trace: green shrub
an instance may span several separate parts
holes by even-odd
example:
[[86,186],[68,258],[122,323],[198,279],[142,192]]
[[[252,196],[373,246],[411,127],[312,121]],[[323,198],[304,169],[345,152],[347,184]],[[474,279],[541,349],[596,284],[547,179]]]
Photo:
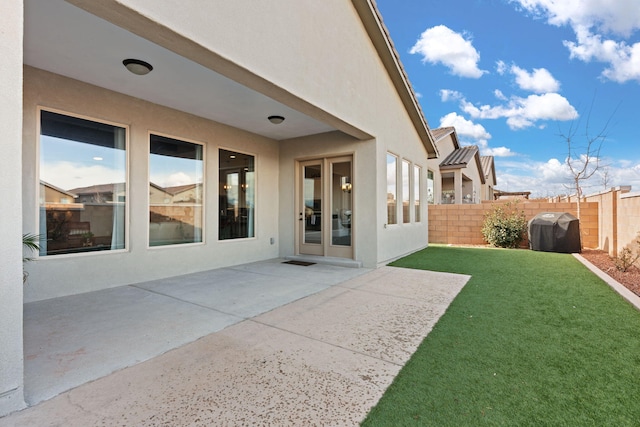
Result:
[[527,227],[527,222],[523,211],[517,208],[517,202],[507,202],[502,206],[498,205],[493,207],[492,211],[485,214],[485,219],[482,228],[482,233],[486,241],[493,246],[507,248],[514,248],[518,247],[524,238]]
[[639,232],[635,242],[632,243],[623,248],[620,253],[615,259],[615,265],[619,271],[626,272],[632,266],[640,259],[640,232]]

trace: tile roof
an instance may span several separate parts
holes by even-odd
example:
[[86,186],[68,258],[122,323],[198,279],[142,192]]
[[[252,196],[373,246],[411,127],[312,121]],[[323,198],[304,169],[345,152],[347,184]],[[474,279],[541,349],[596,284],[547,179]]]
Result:
[[443,128],[432,129],[432,134],[436,142],[455,131],[455,127],[441,127]]
[[466,167],[473,158],[479,151],[477,146],[473,145],[463,147],[452,152],[440,163],[440,167],[445,169],[450,168]]
[[496,182],[494,162],[494,157],[492,156],[480,156],[480,160],[485,178],[486,179],[490,177],[488,176],[493,176],[493,180],[494,184]]
[[125,190],[125,183],[111,183],[109,184],[100,184],[91,186],[72,189],[67,191],[80,195],[102,193],[111,193]]

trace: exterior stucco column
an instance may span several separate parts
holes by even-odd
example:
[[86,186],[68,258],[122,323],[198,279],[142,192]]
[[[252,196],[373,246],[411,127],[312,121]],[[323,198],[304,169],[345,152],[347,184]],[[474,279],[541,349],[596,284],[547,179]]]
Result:
[[24,397],[23,364],[23,294],[22,271],[22,244],[21,240],[22,220],[22,99],[23,77],[23,0],[16,0],[1,3],[0,14],[3,18],[3,30],[0,34],[0,115],[0,152],[0,200],[2,200],[2,219],[0,223],[0,412],[0,416],[25,407]]
[[456,169],[454,173],[454,180],[455,200],[455,204],[462,204],[463,197],[462,186],[463,179],[462,178],[462,173],[461,169]]

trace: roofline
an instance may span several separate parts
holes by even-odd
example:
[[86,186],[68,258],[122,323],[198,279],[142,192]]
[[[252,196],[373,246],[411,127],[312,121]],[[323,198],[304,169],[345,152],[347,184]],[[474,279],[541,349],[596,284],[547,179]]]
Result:
[[59,192],[70,196],[74,198],[80,197],[76,194],[60,188],[45,181],[41,180],[40,179],[40,184],[51,188],[54,190]]
[[351,0],[379,56],[397,91],[406,110],[428,153],[428,158],[438,158],[439,154],[432,134],[416,96],[412,88],[405,70],[400,59],[374,0]]
[[[446,127],[437,128],[436,130],[441,129],[446,129],[448,130],[439,137],[439,138],[433,140],[437,143],[442,140],[446,137],[450,135],[451,135],[453,144],[454,144],[454,149],[458,149],[461,148],[459,142],[455,128],[456,127],[450,126]],[[432,133],[433,135],[433,130]]]
[[[492,169],[488,172],[492,175],[494,184],[497,181],[495,169],[495,161],[494,156],[480,156],[482,161],[482,157],[485,157],[490,159],[490,169]],[[485,173],[485,176],[488,176],[488,173]]]
[[482,163],[480,159],[479,148],[478,149],[474,155],[479,173],[480,174],[481,184],[485,184],[486,183],[486,179],[484,169],[483,171]]
[[[476,150],[472,158],[475,162],[479,173],[481,184],[485,184],[486,182],[485,174],[482,165],[480,158],[479,151],[479,147],[474,145],[472,146],[467,146],[463,148],[470,147],[475,147]],[[441,170],[447,170],[464,169],[468,167],[470,162],[466,163],[459,163],[451,165],[443,165],[445,166],[440,165],[439,168]]]

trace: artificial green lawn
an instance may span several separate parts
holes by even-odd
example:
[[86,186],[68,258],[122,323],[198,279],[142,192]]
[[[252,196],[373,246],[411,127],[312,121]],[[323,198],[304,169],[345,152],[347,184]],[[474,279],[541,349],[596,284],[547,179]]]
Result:
[[514,426],[640,426],[640,313],[571,255],[517,250],[432,246],[395,262],[394,266],[465,274],[473,276],[362,424],[365,426],[476,426],[489,425]]

